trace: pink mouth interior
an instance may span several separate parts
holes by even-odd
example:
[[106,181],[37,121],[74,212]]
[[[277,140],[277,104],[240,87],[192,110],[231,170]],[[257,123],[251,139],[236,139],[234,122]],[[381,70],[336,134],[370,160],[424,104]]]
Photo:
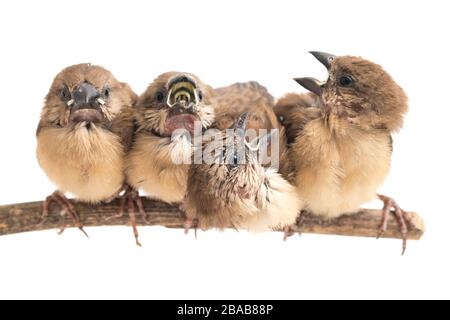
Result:
[[194,133],[194,129],[195,121],[197,121],[198,120],[196,116],[189,114],[178,114],[180,115],[175,115],[168,118],[167,119],[165,125],[165,134],[168,135],[172,135],[173,132],[178,129],[184,129],[191,133],[192,134]]

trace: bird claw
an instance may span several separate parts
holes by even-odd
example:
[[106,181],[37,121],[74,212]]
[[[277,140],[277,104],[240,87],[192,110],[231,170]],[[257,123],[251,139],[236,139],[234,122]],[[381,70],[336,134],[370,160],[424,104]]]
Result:
[[397,221],[398,225],[402,238],[402,255],[404,255],[406,251],[407,245],[408,226],[407,223],[410,220],[406,212],[398,206],[398,205],[392,198],[382,195],[378,195],[378,197],[384,204],[382,211],[382,219],[379,230],[377,238],[378,239],[384,235],[387,230],[388,224],[389,216],[391,212],[391,208],[393,213]]
[[137,207],[139,215],[141,216],[146,223],[148,223],[147,214],[143,206],[142,200],[139,195],[138,191],[135,190],[128,186],[124,190],[124,194],[120,197],[119,214],[106,218],[106,222],[107,221],[123,217],[125,213],[125,207],[127,207],[127,211],[130,219],[130,221],[137,246],[142,247],[141,243],[139,241],[139,234],[137,228],[136,216],[135,203]]
[[[78,229],[88,238],[89,237],[86,231],[85,231],[73,206],[63,193],[59,191],[55,191],[54,193],[47,197],[43,203],[43,208],[41,216],[41,222],[38,224],[41,225],[45,222],[48,217],[48,210],[51,203],[54,202],[58,204],[64,212],[69,213],[73,221]],[[65,223],[61,228],[58,234],[62,234],[65,229]]]
[[291,237],[295,234],[295,233],[292,228],[291,226],[286,226],[284,229],[284,234],[283,241],[285,242]]
[[[286,241],[296,233],[291,226],[286,226],[283,231],[284,231],[284,234],[283,241]],[[304,211],[302,211],[298,217],[297,217],[295,225],[296,227],[300,227],[303,224],[304,220]],[[301,232],[299,231],[298,233],[300,237],[301,236]]]
[[190,218],[186,218],[184,225],[184,231],[185,235],[188,235],[189,231],[193,226],[194,229],[194,233],[196,241],[198,238],[197,239],[198,224],[198,220],[196,219]]

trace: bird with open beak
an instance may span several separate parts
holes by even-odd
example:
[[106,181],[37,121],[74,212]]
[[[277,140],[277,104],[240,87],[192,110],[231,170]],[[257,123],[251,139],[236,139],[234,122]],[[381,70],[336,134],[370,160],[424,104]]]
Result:
[[125,181],[124,167],[125,163],[125,156],[131,145],[133,134],[133,106],[137,98],[127,83],[118,82],[109,71],[99,66],[88,64],[79,64],[64,69],[55,78],[45,101],[37,131],[37,157],[40,165],[51,181],[55,183],[58,190],[46,199],[43,206],[43,219],[47,216],[50,203],[56,203],[73,218],[78,227],[84,232],[76,212],[64,194],[72,193],[78,201],[96,203],[113,199],[121,192]]
[[[347,56],[337,56],[320,52],[311,52],[327,69],[330,75],[324,83],[312,78],[298,78],[294,80],[312,93],[306,94],[289,94],[278,101],[275,111],[286,127],[289,146],[289,164],[284,170],[295,172],[292,178],[307,209],[318,215],[328,218],[332,218],[355,211],[363,204],[377,197],[377,189],[381,186],[389,172],[393,148],[391,134],[402,127],[404,115],[408,108],[407,97],[402,89],[381,66],[359,57]],[[393,209],[403,237],[403,253],[406,247],[407,225],[407,214],[389,197],[378,195],[384,204],[380,235],[386,230],[389,213]]]
[[[284,132],[273,111],[274,100],[264,87],[254,82],[237,84],[216,90],[216,122],[214,127],[220,130],[212,132],[210,138],[204,137],[201,155],[203,162],[197,161],[190,167],[187,192],[183,205],[188,221],[200,229],[233,227],[250,231],[263,231],[291,226],[296,220],[302,204],[294,187],[278,173],[278,163],[285,149]],[[267,154],[268,158],[260,157]],[[187,223],[186,230],[191,226]],[[277,145],[275,149],[270,146]],[[249,134],[253,129],[253,135]]]
[[[201,135],[214,121],[214,94],[213,89],[206,85],[196,76],[188,73],[174,72],[168,72],[157,77],[139,98],[136,107],[136,117],[138,127],[134,144],[128,157],[127,168],[127,175],[129,183],[138,190],[142,189],[148,197],[170,203],[181,203],[186,192],[188,170],[190,165],[193,149],[192,139],[194,134]],[[198,130],[195,132],[196,125]]]

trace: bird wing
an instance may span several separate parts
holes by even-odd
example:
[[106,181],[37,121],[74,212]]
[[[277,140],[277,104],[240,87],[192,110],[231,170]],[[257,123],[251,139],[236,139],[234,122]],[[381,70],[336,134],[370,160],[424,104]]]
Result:
[[281,123],[285,128],[286,133],[287,143],[290,144],[294,142],[297,136],[301,134],[306,124],[310,121],[317,118],[321,115],[321,110],[318,106],[318,102],[316,97],[310,94],[300,94],[292,93],[286,95],[278,100],[274,108],[274,112]]

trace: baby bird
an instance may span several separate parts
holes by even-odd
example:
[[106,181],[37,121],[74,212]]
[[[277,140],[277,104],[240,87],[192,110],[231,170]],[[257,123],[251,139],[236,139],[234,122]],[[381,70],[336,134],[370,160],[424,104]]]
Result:
[[[291,177],[305,203],[306,208],[318,215],[331,218],[356,211],[361,205],[375,198],[377,190],[384,181],[389,171],[393,148],[391,134],[402,127],[404,115],[408,108],[407,98],[404,92],[382,67],[359,57],[347,56],[337,57],[328,53],[310,52],[328,69],[329,77],[325,83],[312,78],[299,78],[294,80],[313,93],[306,94],[290,94],[279,100],[276,106],[275,111],[286,127],[290,162],[283,170],[295,172]],[[389,197],[377,195],[384,203],[380,235],[386,230],[388,214],[393,207],[403,237],[403,253],[406,248],[407,225],[405,212]]]
[[154,80],[143,94],[139,97],[136,108],[136,115],[138,128],[134,144],[128,157],[127,170],[128,182],[137,190],[142,189],[148,197],[170,203],[181,203],[186,192],[188,171],[192,159],[193,145],[191,139],[197,126],[197,134],[200,134],[214,122],[214,93],[212,88],[206,85],[197,76],[187,73],[169,72],[161,75]]
[[110,72],[102,67],[89,64],[79,64],[64,69],[55,78],[45,101],[37,131],[37,157],[40,165],[52,182],[57,186],[58,190],[45,200],[43,206],[43,219],[48,215],[48,207],[51,202],[55,202],[71,215],[80,230],[84,230],[73,207],[64,194],[68,192],[73,194],[77,200],[90,203],[96,203],[113,199],[121,192],[125,181],[124,166],[125,155],[131,145],[133,133],[133,112],[132,107],[137,98],[129,86],[116,80]]
[[[289,226],[295,222],[302,205],[294,187],[290,184],[277,172],[279,163],[280,153],[284,153],[284,132],[273,111],[273,98],[265,88],[253,82],[216,89],[216,127],[219,131],[209,132],[211,136],[204,139],[200,161],[196,160],[190,169],[186,196],[183,205],[188,221],[195,221],[194,224],[202,229],[231,227],[253,231],[262,231]],[[266,129],[261,133],[259,129]],[[190,227],[189,222],[186,227]]]

